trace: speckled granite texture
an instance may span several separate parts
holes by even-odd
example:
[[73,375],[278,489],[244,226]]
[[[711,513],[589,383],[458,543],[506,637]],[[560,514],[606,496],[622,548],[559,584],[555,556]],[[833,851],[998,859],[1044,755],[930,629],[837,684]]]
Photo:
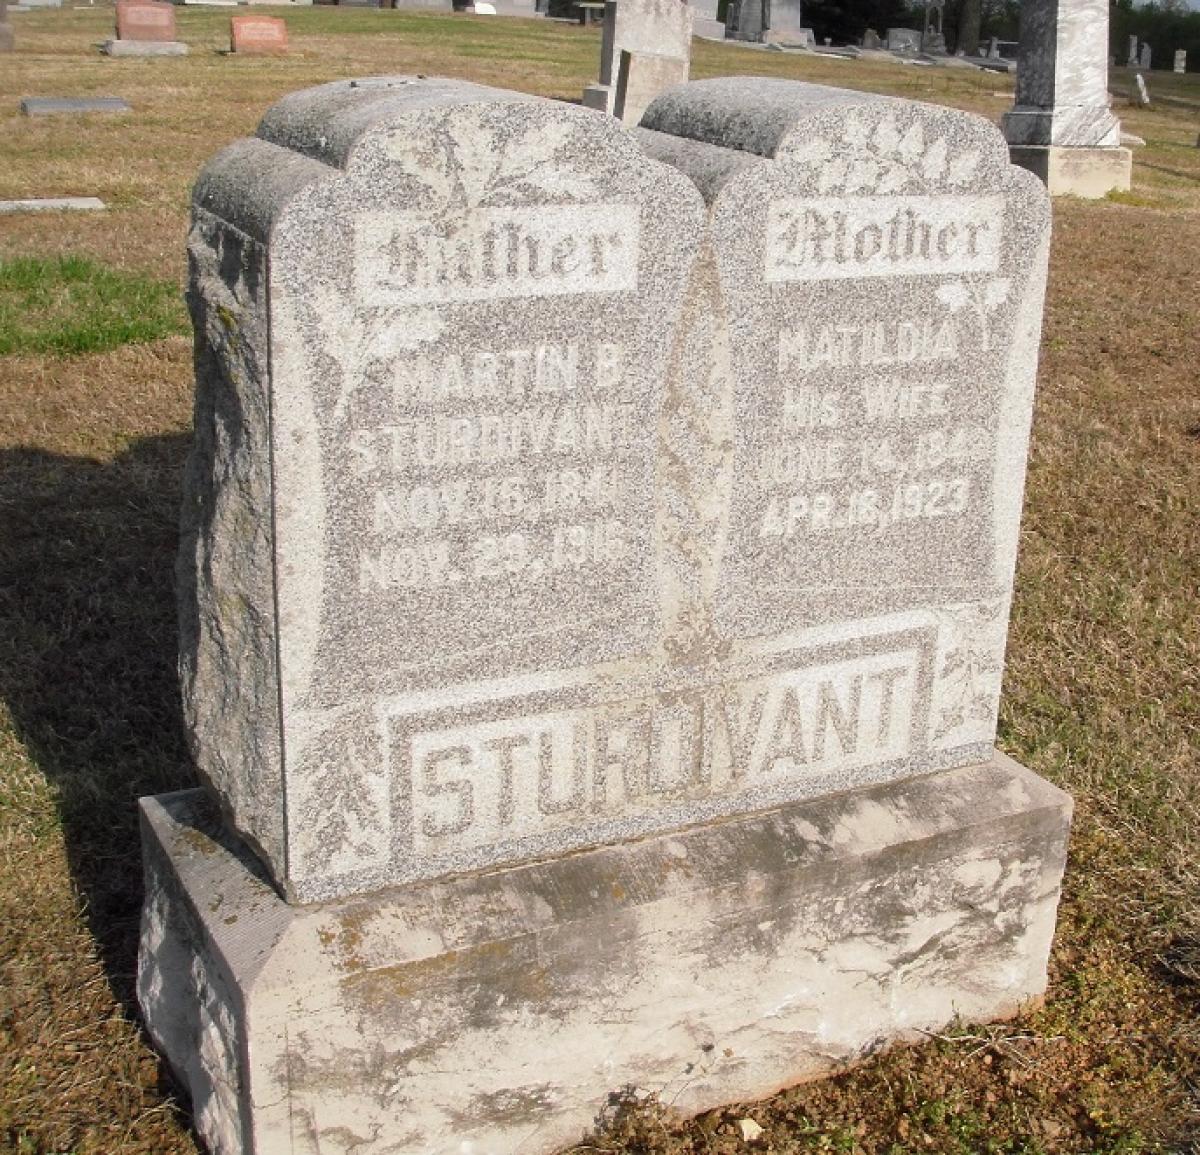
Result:
[[197,443],[188,471],[179,577],[185,710],[197,763],[235,828],[254,846],[285,895],[305,902],[578,849],[987,758],[992,748],[1022,491],[1048,239],[1046,192],[1008,160],[996,129],[965,113],[787,82],[748,79],[684,84],[657,98],[635,134],[590,111],[453,81],[384,78],[296,92],[268,112],[255,139],[234,143],[205,169],[195,188],[191,298],[197,333]]
[[138,986],[151,1036],[170,1058],[192,1101],[197,1129],[214,1155],[549,1155],[588,1133],[612,1091],[652,1088],[685,1113],[760,1097],[792,1082],[828,1074],[897,1040],[917,1039],[960,1016],[969,1021],[1007,1017],[1042,994],[1071,806],[1065,795],[1000,756],[987,763],[544,862],[301,908],[283,903],[197,790],[143,801],[148,894]]
[[953,1020],[1003,1018],[1043,992],[1071,810],[1067,797],[993,750],[1050,231],[1046,191],[985,121],[949,110],[785,82],[740,79],[681,85],[657,97],[634,132],[600,113],[453,81],[378,78],[293,93],[200,174],[189,246],[197,363],[196,439],[186,478],[179,579],[185,719],[207,789],[143,801],[146,891],[137,992],[150,1032],[192,1097],[197,1128],[215,1155],[543,1155],[579,1139],[614,1090],[650,1087],[687,1112],[762,1095]]

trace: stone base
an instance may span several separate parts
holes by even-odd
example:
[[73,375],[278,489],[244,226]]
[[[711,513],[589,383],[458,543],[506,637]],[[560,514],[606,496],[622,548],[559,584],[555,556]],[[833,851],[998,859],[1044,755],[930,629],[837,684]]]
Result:
[[1009,150],[1011,162],[1029,170],[1043,180],[1052,196],[1069,195],[1092,199],[1104,197],[1109,191],[1128,191],[1131,180],[1132,154],[1128,148],[1012,145]]
[[586,86],[583,92],[581,102],[584,107],[611,114],[615,95],[613,86],[595,83]]
[[188,45],[182,42],[143,41],[126,39],[110,39],[102,44],[101,49],[102,53],[115,57],[181,56],[189,53]]
[[685,1113],[762,1097],[795,1082],[832,1073],[891,1042],[917,1039],[959,1017],[972,1022],[1007,1017],[1043,993],[1071,812],[1068,796],[999,754],[986,763],[794,804],[777,810],[531,864],[305,907],[284,904],[199,790],[142,800],[146,884],[138,990],[149,1031],[192,1096],[196,1127],[214,1155],[287,1155],[353,1151],[357,1155],[544,1155],[572,1144],[590,1129],[611,1091],[652,1088]]

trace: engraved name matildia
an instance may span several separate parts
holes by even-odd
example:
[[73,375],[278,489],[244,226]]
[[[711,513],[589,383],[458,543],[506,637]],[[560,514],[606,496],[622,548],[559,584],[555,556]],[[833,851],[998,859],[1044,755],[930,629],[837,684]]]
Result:
[[[960,518],[967,513],[976,490],[975,467],[988,457],[989,434],[963,408],[968,399],[953,377],[939,377],[928,369],[957,361],[962,336],[952,316],[795,327],[779,333],[777,367],[782,405],[778,436],[764,448],[757,473],[764,488],[786,491],[768,496],[758,524],[760,538],[783,538],[848,530],[887,530],[908,523]],[[926,373],[910,378],[897,371],[915,365],[927,366]],[[849,370],[833,381],[829,371]]]

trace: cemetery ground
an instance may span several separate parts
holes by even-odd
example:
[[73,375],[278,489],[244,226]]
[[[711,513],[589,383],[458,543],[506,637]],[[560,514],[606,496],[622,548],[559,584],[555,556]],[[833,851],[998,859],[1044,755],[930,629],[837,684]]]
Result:
[[[0,217],[0,1149],[24,1154],[193,1153],[185,1109],[139,1033],[133,989],[141,882],[135,798],[193,784],[178,714],[172,581],[180,476],[191,421],[191,349],[181,302],[188,189],[201,164],[286,92],[340,77],[402,71],[451,75],[571,100],[595,74],[599,32],[550,22],[316,9],[286,13],[293,50],[281,59],[227,57],[228,11],[179,10],[179,33],[192,55],[168,60],[104,60],[94,46],[110,34],[111,8],[15,15],[18,51],[0,67],[0,197],[97,195],[110,205],[106,212]],[[1077,815],[1046,1004],[1012,1023],[986,1028],[964,1023],[922,1047],[873,1057],[841,1077],[681,1123],[649,1087],[634,1089],[580,1152],[1061,1152],[1200,1152],[1200,389],[1200,163],[1198,111],[1181,104],[1137,110],[1117,105],[1125,127],[1149,142],[1135,154],[1132,192],[1094,203],[1059,200],[1000,738],[1006,751],[1074,796]],[[692,75],[752,72],[833,83],[965,107],[996,120],[1012,101],[1007,75],[815,58],[697,42]],[[123,95],[132,114],[28,119],[16,111],[24,95]],[[1172,93],[1200,104],[1200,77],[1171,77]],[[764,1129],[748,1142],[743,1119]]]

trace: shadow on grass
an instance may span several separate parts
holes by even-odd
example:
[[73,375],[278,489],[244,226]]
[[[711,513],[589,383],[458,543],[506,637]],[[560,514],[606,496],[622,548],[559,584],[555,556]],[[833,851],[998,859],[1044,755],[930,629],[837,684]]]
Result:
[[181,434],[143,439],[109,463],[24,448],[0,451],[0,690],[21,740],[56,792],[73,881],[87,903],[87,916],[115,996],[135,1021],[134,978],[142,886],[136,798],[193,784],[181,726],[175,661],[177,649],[173,583],[180,479],[190,437]]
[[1137,162],[1138,167],[1150,170],[1191,182],[1200,184],[1200,175],[1194,172],[1189,172],[1139,160]]

